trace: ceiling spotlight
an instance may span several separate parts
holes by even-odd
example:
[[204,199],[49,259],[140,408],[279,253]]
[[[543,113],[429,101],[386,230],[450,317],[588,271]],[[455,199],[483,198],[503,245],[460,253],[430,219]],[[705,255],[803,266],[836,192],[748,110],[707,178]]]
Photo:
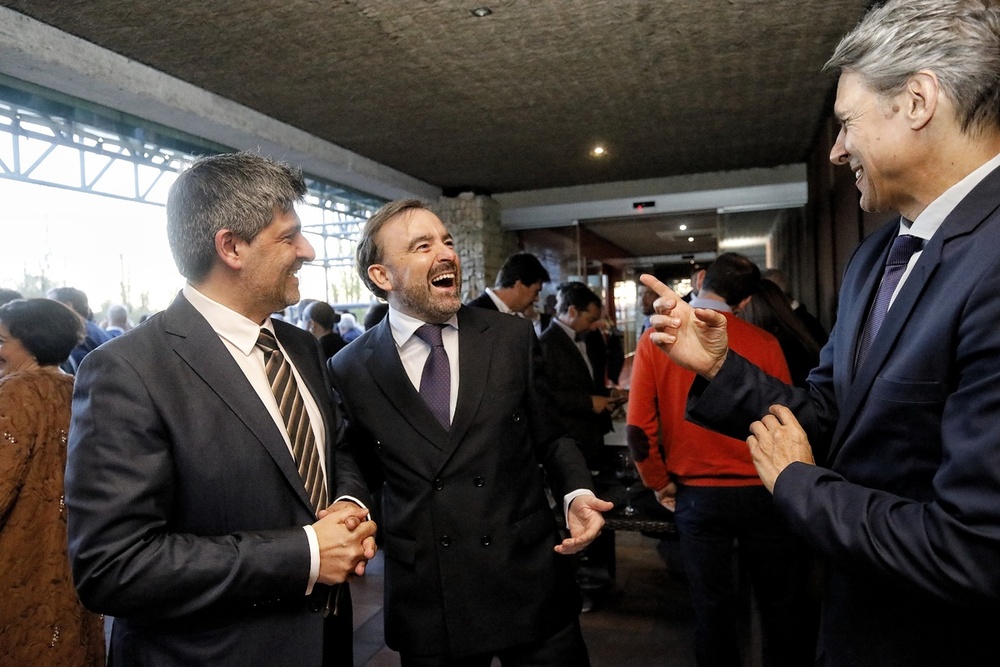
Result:
[[694,237],[688,237],[688,242],[694,242]]
[[681,224],[679,227],[680,232],[681,231],[683,231],[687,230],[687,226],[686,224]]
[[606,154],[606,149],[602,146],[596,146],[591,150],[591,154],[598,157],[602,156]]
[[494,12],[488,7],[482,6],[483,7],[478,7],[471,10],[471,14],[476,17],[482,18],[490,15]]

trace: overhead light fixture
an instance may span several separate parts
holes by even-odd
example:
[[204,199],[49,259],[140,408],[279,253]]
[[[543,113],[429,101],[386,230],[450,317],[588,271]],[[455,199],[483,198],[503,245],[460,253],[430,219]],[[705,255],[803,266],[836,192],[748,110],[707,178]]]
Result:
[[600,157],[606,155],[607,153],[606,149],[602,146],[598,145],[591,149],[590,154],[596,157]]
[[687,230],[687,226],[686,224],[683,224],[679,225],[679,230],[682,231],[683,231]]
[[488,7],[482,6],[483,7],[478,7],[471,10],[471,14],[476,17],[482,18],[490,15],[494,12]]
[[694,237],[688,237],[688,242],[694,242]]

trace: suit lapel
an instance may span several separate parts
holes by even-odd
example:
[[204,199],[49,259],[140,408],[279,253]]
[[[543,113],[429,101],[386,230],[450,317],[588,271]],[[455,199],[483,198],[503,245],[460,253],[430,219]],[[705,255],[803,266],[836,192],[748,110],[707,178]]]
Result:
[[[865,361],[841,402],[838,423],[833,436],[829,461],[833,461],[840,448],[849,424],[854,424],[857,414],[867,397],[878,374],[884,366],[927,287],[940,266],[947,243],[957,237],[969,234],[1000,207],[994,195],[1000,185],[1000,169],[996,169],[982,180],[955,208],[945,219],[939,229],[928,242],[887,313]],[[864,291],[866,304],[877,285],[893,234],[889,232],[883,240],[884,250],[879,256],[881,260],[872,269]],[[849,351],[850,365],[854,363],[854,352],[861,324],[855,323]]]
[[442,427],[412,384],[401,362],[387,317],[378,326],[377,330],[367,343],[367,358],[365,362],[373,381],[385,396],[390,406],[395,406],[400,416],[438,450],[442,450],[447,446],[448,432]]
[[264,447],[288,481],[291,488],[310,511],[314,511],[284,439],[259,397],[217,334],[197,311],[183,296],[179,295],[165,313],[165,331],[174,337],[172,345],[175,352],[233,412],[244,424],[260,445]]
[[465,436],[483,400],[488,384],[491,366],[491,358],[496,347],[489,332],[489,323],[476,317],[472,308],[462,307],[458,312],[459,330],[459,388],[456,408],[448,439],[448,445],[438,467],[443,467]]

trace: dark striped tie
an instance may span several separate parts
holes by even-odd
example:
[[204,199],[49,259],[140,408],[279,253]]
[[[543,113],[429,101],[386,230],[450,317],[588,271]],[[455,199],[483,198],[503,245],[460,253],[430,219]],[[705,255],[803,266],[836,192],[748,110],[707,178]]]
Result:
[[256,345],[264,351],[265,371],[272,391],[275,397],[291,443],[293,456],[299,473],[304,483],[307,494],[316,510],[325,508],[328,504],[327,492],[324,476],[314,435],[305,406],[290,365],[278,347],[274,336],[268,329],[261,329]]

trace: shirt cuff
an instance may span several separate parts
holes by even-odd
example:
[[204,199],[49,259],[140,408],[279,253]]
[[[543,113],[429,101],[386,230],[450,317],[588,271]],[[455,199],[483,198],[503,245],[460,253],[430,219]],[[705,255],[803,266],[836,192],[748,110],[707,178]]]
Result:
[[[335,502],[346,500],[354,503],[362,508],[367,510],[369,509],[364,503],[357,499],[351,496],[347,495],[343,495],[336,498]],[[366,518],[367,520],[371,520],[370,511]]]
[[563,507],[564,511],[564,520],[568,526],[568,513],[571,502],[578,497],[585,495],[595,495],[593,491],[583,488],[567,493],[564,497],[564,503]]
[[309,577],[305,594],[307,596],[311,594],[319,576],[320,566],[320,555],[318,539],[314,529],[312,525],[307,525],[303,527],[307,536],[310,550],[310,570]]

